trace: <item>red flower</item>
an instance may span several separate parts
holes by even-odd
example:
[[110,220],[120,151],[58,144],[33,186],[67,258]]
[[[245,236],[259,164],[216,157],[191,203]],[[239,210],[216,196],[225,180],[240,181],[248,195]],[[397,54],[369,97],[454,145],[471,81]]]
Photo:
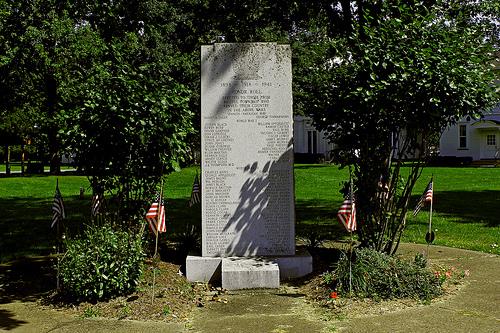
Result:
[[337,292],[333,291],[332,291],[329,296],[331,299],[337,299],[338,297],[338,296]]

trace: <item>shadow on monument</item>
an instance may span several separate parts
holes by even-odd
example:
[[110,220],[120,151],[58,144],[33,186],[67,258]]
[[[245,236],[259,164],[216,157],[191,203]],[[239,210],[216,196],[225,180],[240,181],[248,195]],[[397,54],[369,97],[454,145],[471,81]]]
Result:
[[[284,191],[289,191],[289,187],[281,185],[285,182],[293,182],[293,179],[287,179],[293,175],[287,168],[292,162],[292,141],[290,140],[286,151],[276,161],[268,161],[262,166],[255,162],[244,167],[243,172],[247,177],[240,191],[238,206],[222,231],[237,234],[239,237],[234,237],[226,249],[226,255],[293,255],[294,243],[294,217],[293,204],[289,205],[286,201],[293,203],[293,190],[289,194]],[[269,241],[269,235],[273,236],[271,245]]]
[[[254,79],[265,60],[270,58],[270,50],[263,48],[256,52],[252,52],[254,48],[251,43],[225,44],[213,44],[213,52],[208,52],[202,55],[201,64],[217,64],[213,68],[202,70],[207,75],[206,80],[208,86],[218,84],[217,77],[223,77],[233,69],[235,75],[231,79],[231,83],[221,95],[226,96],[234,95],[237,90],[242,88],[241,84],[242,80]],[[217,103],[216,109],[216,115],[220,115],[224,109],[224,99],[221,98]],[[246,69],[234,65],[240,62],[248,65]],[[219,58],[224,61],[208,61],[210,57]],[[225,56],[220,55],[225,53]]]

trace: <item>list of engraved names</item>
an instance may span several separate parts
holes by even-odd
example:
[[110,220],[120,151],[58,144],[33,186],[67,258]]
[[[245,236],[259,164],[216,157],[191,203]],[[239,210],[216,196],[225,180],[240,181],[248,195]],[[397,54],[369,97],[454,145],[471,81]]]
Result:
[[255,79],[235,80],[233,76],[217,77],[210,82],[211,97],[203,99],[204,90],[202,81],[202,105],[205,100],[208,105],[204,112],[202,107],[202,179],[203,255],[269,255],[294,254],[293,226],[294,212],[293,206],[292,139],[291,102],[283,101],[281,92],[284,86],[291,88],[273,76],[262,75]]

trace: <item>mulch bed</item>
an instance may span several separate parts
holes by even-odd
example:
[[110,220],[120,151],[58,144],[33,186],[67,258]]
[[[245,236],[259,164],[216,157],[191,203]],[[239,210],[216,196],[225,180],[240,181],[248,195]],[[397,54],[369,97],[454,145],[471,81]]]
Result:
[[[6,265],[0,265],[0,304],[18,300],[25,301],[36,301],[43,307],[54,308],[80,317],[104,317],[121,319],[148,320],[171,322],[187,321],[195,307],[203,307],[211,302],[231,303],[231,298],[225,295],[225,290],[205,284],[190,284],[180,272],[180,265],[168,262],[147,260],[144,277],[136,291],[129,295],[95,303],[70,303],[55,292],[54,257],[41,257],[20,260]],[[306,277],[288,282],[306,296],[306,301],[336,317],[353,317],[379,314],[396,311],[409,307],[423,305],[422,301],[409,299],[392,300],[350,299],[340,294],[335,300],[330,297],[331,290],[324,284],[321,274],[329,269],[340,253],[338,249],[323,249],[313,252],[315,271]],[[452,295],[462,287],[464,281],[456,281],[445,288],[445,295],[435,301]],[[153,274],[154,276],[154,295],[153,292]]]

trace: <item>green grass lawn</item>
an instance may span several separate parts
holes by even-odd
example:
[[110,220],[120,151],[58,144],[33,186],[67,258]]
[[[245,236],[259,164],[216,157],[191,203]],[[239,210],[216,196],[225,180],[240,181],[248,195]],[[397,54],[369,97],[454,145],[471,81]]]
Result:
[[[29,177],[20,177],[0,178],[0,226],[1,230],[0,247],[0,261],[4,261],[9,258],[33,254],[47,254],[51,252],[54,243],[55,231],[50,228],[52,214],[51,209],[56,183],[56,177],[50,176],[33,176]],[[86,212],[90,210],[90,202],[84,202],[78,199],[79,190],[80,186],[87,188],[89,183],[85,177],[77,176],[59,176],[60,186],[67,212],[67,225],[81,226],[81,221],[87,218]]]
[[[484,168],[427,168],[423,173],[415,188],[411,206],[416,202],[433,174],[434,176],[434,201],[433,228],[436,232],[435,244],[457,247],[500,254],[500,169]],[[50,229],[51,217],[51,207],[57,177],[51,176],[22,177],[0,178],[0,227],[2,231],[0,242],[0,261],[5,261],[19,256],[37,254],[47,254],[53,251],[55,231]],[[342,200],[339,190],[341,182],[346,180],[348,176],[347,170],[339,170],[336,166],[320,165],[295,165],[296,231],[298,237],[306,237],[314,232],[330,239],[338,239],[346,236],[345,230],[336,222],[336,212]],[[191,167],[169,175],[165,183],[167,233],[161,236],[167,239],[183,231],[188,223],[200,223],[200,207],[189,208],[188,204],[192,184],[197,168]],[[90,191],[86,177],[78,176],[59,176],[60,189],[66,206],[67,218],[65,223],[69,228],[69,236],[79,232],[84,224],[90,221]],[[428,223],[428,209],[424,209],[415,219],[409,212],[407,229],[402,241],[423,243]],[[85,187],[85,200],[79,199],[79,187]]]
[[[21,163],[19,162],[12,162],[10,166],[11,172],[20,172],[21,170]],[[74,170],[74,167],[72,166],[66,165],[62,165],[61,168],[61,170]],[[0,173],[5,173],[6,171],[6,165],[0,163]],[[50,170],[50,166],[44,166],[44,170],[45,172],[49,172]],[[29,162],[25,162],[25,170],[26,170],[28,163]]]
[[[415,202],[424,189],[433,174],[434,178],[434,196],[432,224],[436,234],[435,244],[500,254],[500,168],[427,168],[423,173],[413,192]],[[409,223],[402,241],[411,242],[424,242],[425,235],[429,219],[429,210],[425,209],[415,217],[409,215]]]

